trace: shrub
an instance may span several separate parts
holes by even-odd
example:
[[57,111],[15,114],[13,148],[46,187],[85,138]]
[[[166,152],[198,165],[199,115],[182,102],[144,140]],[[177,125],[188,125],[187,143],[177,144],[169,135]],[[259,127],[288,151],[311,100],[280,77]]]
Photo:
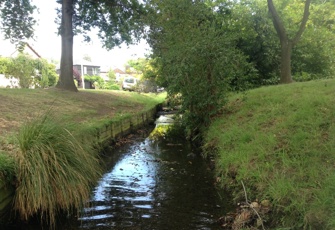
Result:
[[106,82],[104,86],[104,89],[113,90],[120,90],[120,86],[118,84],[114,84],[116,83],[109,81],[111,82]]
[[49,223],[52,228],[55,222],[56,215],[61,211],[65,211],[69,212],[83,207],[89,197],[92,185],[96,182],[101,172],[101,168],[96,154],[89,149],[84,147],[66,128],[58,124],[48,114],[22,126],[19,132],[17,140],[19,147],[17,158],[18,173],[17,175],[18,185],[14,199],[14,207],[19,213],[22,219],[26,220],[33,215],[40,215],[40,220]]
[[104,87],[105,82],[104,82],[103,78],[99,76],[94,76],[86,75],[85,74],[84,79],[87,81],[91,82],[96,88],[103,89]]

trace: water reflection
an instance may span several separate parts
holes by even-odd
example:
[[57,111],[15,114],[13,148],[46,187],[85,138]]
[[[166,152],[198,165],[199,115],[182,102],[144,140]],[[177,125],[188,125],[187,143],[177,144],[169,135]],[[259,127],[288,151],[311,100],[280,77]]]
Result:
[[[108,152],[104,158],[108,170],[101,178],[92,192],[91,200],[89,202],[89,207],[84,209],[79,219],[61,219],[57,229],[66,230],[93,229],[137,230],[198,230],[221,229],[215,222],[218,218],[229,210],[224,204],[228,203],[228,197],[222,195],[223,201],[220,197],[213,184],[213,175],[202,158],[193,152],[188,143],[178,142],[151,141],[145,137],[149,135],[148,133],[129,144],[119,149]],[[34,229],[49,229],[33,222],[28,225],[24,224],[17,226],[10,226],[6,229]]]
[[179,143],[153,142],[144,138],[109,155],[111,156],[108,163],[111,170],[105,173],[94,190],[90,203],[90,207],[84,210],[76,229],[170,229],[220,229],[216,222],[217,218],[225,211],[222,205],[225,201],[221,200],[213,185],[213,175],[203,160],[195,154],[191,154],[191,147],[185,143]]

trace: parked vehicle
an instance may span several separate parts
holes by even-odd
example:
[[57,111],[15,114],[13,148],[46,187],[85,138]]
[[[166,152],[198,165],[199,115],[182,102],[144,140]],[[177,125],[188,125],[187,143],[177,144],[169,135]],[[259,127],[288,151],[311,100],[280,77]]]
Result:
[[157,93],[160,93],[164,91],[166,89],[163,87],[158,87],[157,89]]
[[123,80],[122,84],[122,88],[123,90],[127,90],[131,91],[135,90],[135,88],[137,84],[138,80],[136,78],[132,77],[127,77]]

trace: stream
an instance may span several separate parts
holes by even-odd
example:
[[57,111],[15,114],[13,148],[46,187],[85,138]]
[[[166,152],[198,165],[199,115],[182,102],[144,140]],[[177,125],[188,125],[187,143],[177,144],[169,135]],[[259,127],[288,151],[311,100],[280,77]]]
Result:
[[[89,229],[144,230],[194,230],[221,229],[217,222],[218,218],[231,209],[229,205],[229,197],[224,195],[223,191],[218,191],[214,185],[215,179],[212,171],[201,155],[193,151],[189,143],[183,140],[178,140],[171,142],[163,140],[159,141],[150,140],[148,132],[142,131],[141,134],[128,136],[121,147],[111,148],[105,152],[104,159],[107,170],[102,176],[93,190],[92,195],[87,208],[82,211],[79,218],[71,218],[56,229],[67,230]],[[27,226],[23,229],[38,229],[31,226]]]
[[145,137],[140,137],[113,152],[107,153],[109,157],[105,160],[109,169],[101,178],[93,192],[89,208],[84,209],[75,229],[146,229],[150,230],[159,229],[174,229],[178,230],[187,229],[221,229],[216,221],[227,210],[224,204],[228,202],[222,197],[214,186],[214,175],[202,157],[192,151],[191,147],[187,142],[172,143],[164,141],[153,141]]

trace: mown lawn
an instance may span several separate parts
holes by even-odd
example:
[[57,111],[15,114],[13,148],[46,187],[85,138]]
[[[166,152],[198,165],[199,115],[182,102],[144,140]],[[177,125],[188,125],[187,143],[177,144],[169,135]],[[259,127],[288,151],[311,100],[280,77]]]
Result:
[[69,123],[76,123],[78,126],[87,124],[91,125],[97,123],[102,122],[107,119],[117,119],[123,116],[144,111],[165,100],[165,94],[141,94],[137,93],[120,91],[86,90],[81,90],[77,93],[73,92],[59,90],[54,88],[48,89],[0,89],[0,135],[4,135],[9,132],[15,132],[24,123],[48,112],[59,118],[62,122]]

